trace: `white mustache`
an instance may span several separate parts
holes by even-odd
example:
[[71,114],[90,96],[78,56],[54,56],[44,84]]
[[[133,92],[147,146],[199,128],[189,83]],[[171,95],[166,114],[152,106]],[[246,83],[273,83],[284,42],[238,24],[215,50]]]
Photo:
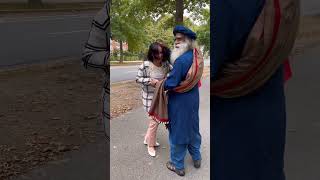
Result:
[[170,59],[171,64],[174,64],[175,60],[183,54],[188,50],[188,43],[181,43],[177,45],[174,45],[175,48],[172,51]]

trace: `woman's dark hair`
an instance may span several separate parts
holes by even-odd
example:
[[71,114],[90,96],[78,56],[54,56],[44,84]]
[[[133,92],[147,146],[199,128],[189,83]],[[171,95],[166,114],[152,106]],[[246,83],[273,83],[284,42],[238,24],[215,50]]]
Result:
[[170,56],[171,52],[169,48],[162,43],[158,42],[156,42],[152,43],[149,47],[149,48],[147,56],[147,60],[153,62],[154,58],[155,59],[154,57],[158,54],[159,48],[160,47],[162,48],[163,58],[163,62],[168,61],[170,60]]

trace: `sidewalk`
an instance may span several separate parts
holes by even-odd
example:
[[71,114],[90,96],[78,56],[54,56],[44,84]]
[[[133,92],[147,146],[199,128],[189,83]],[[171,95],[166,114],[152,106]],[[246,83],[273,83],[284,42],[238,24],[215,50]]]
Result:
[[194,168],[189,154],[188,153],[185,162],[186,173],[185,177],[180,177],[167,169],[165,165],[169,158],[168,134],[166,129],[161,125],[159,128],[157,136],[158,140],[161,145],[157,150],[157,155],[154,159],[148,155],[146,147],[143,143],[143,138],[147,128],[147,119],[145,111],[141,108],[126,114],[125,115],[111,121],[111,158],[110,162],[111,166],[111,180],[169,180],[173,179],[196,180],[207,180],[210,176],[210,128],[209,115],[210,111],[209,92],[209,77],[203,81],[200,91],[201,100],[200,98],[200,129],[202,136],[202,144],[201,149],[203,161],[202,162],[202,166],[199,170]]
[[296,56],[292,59],[293,76],[291,80],[289,80],[287,90],[286,88],[287,110],[287,129],[286,156],[286,160],[285,164],[286,170],[286,175],[288,180],[320,180],[320,175],[319,169],[320,165],[320,143],[319,139],[320,135],[320,124],[319,113],[320,101],[319,92],[320,88],[319,79],[319,71],[320,63],[319,59],[320,53],[319,54],[320,46],[309,50],[302,55]]

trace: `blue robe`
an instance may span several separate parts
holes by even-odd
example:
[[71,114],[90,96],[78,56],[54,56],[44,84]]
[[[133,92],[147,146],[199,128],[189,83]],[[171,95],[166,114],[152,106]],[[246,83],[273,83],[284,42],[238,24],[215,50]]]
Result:
[[187,73],[191,66],[193,61],[193,51],[189,50],[176,59],[173,68],[165,82],[164,86],[165,90],[169,90],[168,95],[168,115],[170,123],[169,124],[169,135],[170,141],[174,144],[189,144],[195,140],[195,138],[200,136],[199,129],[199,90],[197,85],[191,90],[185,93],[178,93],[171,90],[178,86],[186,77]]
[[[216,180],[284,180],[284,157],[285,135],[286,120],[284,91],[283,82],[283,69],[281,66],[270,79],[261,87],[257,90],[243,97],[227,99],[211,96],[211,151],[211,177]],[[211,15],[211,20],[216,19],[211,23],[213,34],[211,41],[212,47],[211,81],[215,80],[218,71],[222,68],[224,63],[232,61],[239,58],[248,35],[264,4],[264,0],[243,0],[239,1],[231,0],[216,0]]]

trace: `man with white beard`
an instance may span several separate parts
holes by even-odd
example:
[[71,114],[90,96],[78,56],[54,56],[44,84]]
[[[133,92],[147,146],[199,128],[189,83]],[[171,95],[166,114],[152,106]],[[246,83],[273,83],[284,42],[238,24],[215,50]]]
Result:
[[[168,91],[167,96],[168,94],[168,119],[170,123],[168,124],[170,149],[170,160],[166,165],[168,169],[181,176],[185,176],[184,164],[184,160],[187,150],[188,150],[193,160],[195,168],[200,168],[201,164],[201,152],[200,154],[201,136],[199,130],[199,86],[198,88],[199,81],[202,75],[202,70],[203,66],[201,54],[195,46],[196,35],[193,31],[183,26],[179,25],[174,28],[173,33],[175,37],[174,48],[171,55],[171,61],[173,68],[166,80],[159,82],[163,84],[164,91]],[[187,86],[182,85],[188,79],[193,79],[186,83],[189,87],[182,91],[178,90]],[[194,73],[190,73],[190,69],[194,69]],[[198,62],[202,62],[199,66]],[[194,78],[190,78],[191,75]],[[151,114],[155,114],[152,111]]]

